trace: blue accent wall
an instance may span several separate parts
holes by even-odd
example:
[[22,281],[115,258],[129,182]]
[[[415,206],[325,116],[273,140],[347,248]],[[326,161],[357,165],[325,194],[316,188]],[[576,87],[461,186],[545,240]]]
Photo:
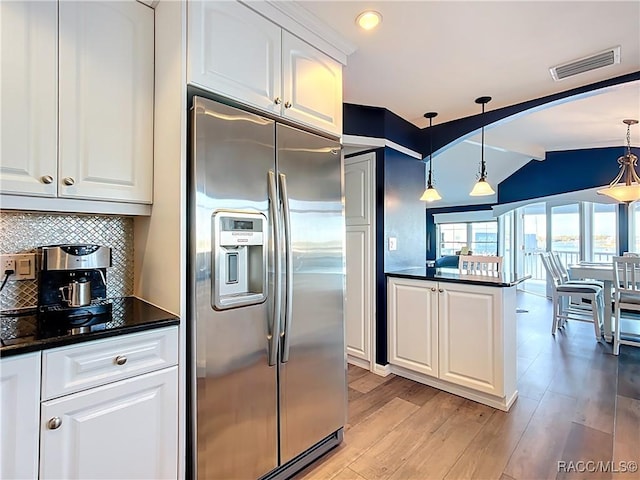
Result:
[[359,105],[345,103],[343,106],[343,133],[346,135],[352,135],[386,139],[419,153],[421,148],[421,129],[385,108]]
[[626,252],[630,251],[629,244],[629,206],[626,204],[618,204],[618,249],[619,247],[618,255],[622,255],[625,251]]
[[[544,161],[531,161],[503,181],[498,186],[498,203],[501,204],[533,199],[551,195],[583,190],[609,184],[618,172],[619,167],[617,158],[625,154],[625,146],[580,150],[548,152]],[[640,155],[640,149],[631,148],[636,155]]]

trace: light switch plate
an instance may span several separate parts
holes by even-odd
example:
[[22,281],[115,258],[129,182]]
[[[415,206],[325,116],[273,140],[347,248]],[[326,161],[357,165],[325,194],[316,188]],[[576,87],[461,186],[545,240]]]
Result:
[[26,254],[4,254],[0,255],[0,266],[2,269],[0,272],[0,276],[4,279],[4,271],[8,268],[13,268],[15,273],[10,276],[8,280],[10,281],[19,280],[31,280],[35,279],[35,267],[36,257],[35,253],[28,253]]
[[388,246],[389,244],[389,251],[396,251],[397,249],[397,238],[395,237],[389,237]]

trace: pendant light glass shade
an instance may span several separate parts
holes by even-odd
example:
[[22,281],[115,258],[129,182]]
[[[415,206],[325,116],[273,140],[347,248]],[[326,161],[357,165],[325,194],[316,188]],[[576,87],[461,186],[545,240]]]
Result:
[[622,121],[627,125],[627,150],[626,154],[618,158],[618,162],[620,170],[617,175],[608,187],[597,191],[598,194],[609,196],[619,202],[629,203],[634,201],[640,199],[640,178],[636,171],[638,157],[631,152],[630,126],[638,123],[638,120],[633,120],[627,119]]
[[[486,196],[495,194],[494,190],[486,180],[486,164],[484,158],[484,119],[482,119],[481,138],[481,156],[480,177],[470,193],[470,196]],[[482,105],[482,115],[484,118],[485,104],[491,101],[491,97],[486,96],[475,99],[475,102]]]
[[420,198],[421,201],[432,202],[438,200],[442,198],[435,188],[432,183],[432,135],[431,129],[432,125],[432,119],[439,114],[436,112],[429,112],[424,114],[425,117],[429,119],[429,136],[430,142],[429,165],[429,171],[426,189]]
[[431,202],[434,201],[439,200],[442,198],[435,188],[431,185],[428,185],[424,192],[420,198],[421,201]]
[[477,182],[470,193],[470,196],[484,196],[496,194],[494,190],[488,182],[484,178],[480,178]]

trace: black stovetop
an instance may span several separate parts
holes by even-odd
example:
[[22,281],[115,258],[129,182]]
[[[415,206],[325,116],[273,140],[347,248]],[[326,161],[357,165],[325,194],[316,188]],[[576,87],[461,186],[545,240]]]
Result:
[[0,357],[35,351],[112,336],[125,334],[143,330],[178,324],[180,319],[172,314],[136,297],[120,297],[110,299],[112,310],[109,314],[89,316],[85,318],[76,318],[72,321],[65,321],[58,318],[43,318],[36,309],[0,312]]

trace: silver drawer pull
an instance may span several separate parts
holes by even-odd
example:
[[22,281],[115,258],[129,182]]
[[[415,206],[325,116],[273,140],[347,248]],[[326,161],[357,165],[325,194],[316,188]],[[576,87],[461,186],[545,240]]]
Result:
[[285,109],[288,109],[292,107],[292,103],[288,101],[286,101],[284,105]]
[[115,358],[115,363],[118,365],[124,365],[127,361],[127,357],[123,355],[120,355]]
[[436,287],[431,287],[431,291],[435,292],[436,291]]
[[444,289],[439,289],[438,291],[441,293],[445,292],[444,291]]
[[280,97],[276,97],[274,100],[274,102],[276,105],[280,105],[282,102],[281,98]]
[[75,180],[71,177],[66,177],[63,179],[63,183],[68,186],[72,186],[75,184]]
[[58,429],[61,425],[62,421],[59,417],[55,416],[57,417],[52,417],[47,423],[47,427],[52,430]]
[[53,183],[54,178],[50,175],[45,175],[41,177],[41,179],[42,183],[46,184],[50,184]]

